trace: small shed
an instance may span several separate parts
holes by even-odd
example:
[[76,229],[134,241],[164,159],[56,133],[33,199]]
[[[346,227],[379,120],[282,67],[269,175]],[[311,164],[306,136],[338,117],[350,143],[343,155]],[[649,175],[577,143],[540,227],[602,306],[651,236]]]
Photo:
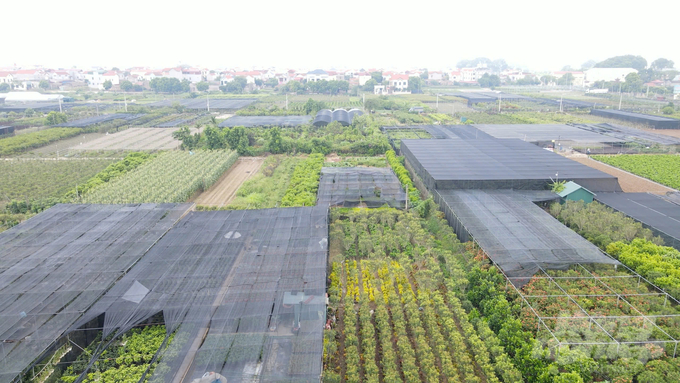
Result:
[[595,195],[594,193],[572,181],[566,183],[564,188],[561,192],[557,193],[561,198],[561,201],[564,202],[567,200],[577,201],[581,200],[587,203],[592,202]]

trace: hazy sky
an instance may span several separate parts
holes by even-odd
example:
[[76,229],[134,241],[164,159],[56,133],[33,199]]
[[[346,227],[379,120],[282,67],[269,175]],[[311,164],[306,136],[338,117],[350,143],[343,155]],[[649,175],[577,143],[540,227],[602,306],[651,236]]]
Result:
[[643,55],[649,63],[660,57],[671,59],[680,67],[680,49],[676,46],[680,27],[676,18],[680,11],[680,0],[634,2],[602,0],[540,1],[505,0],[459,1],[318,1],[165,1],[125,0],[109,2],[40,0],[36,1],[13,1],[3,5],[3,36],[0,40],[0,66],[16,65],[43,65],[51,67],[132,66],[168,67],[182,63],[213,68],[252,67],[303,68],[399,68],[426,67],[432,70],[454,67],[459,60],[478,57],[503,58],[509,63],[535,70],[558,70],[565,65],[579,66],[588,59],[601,60],[611,56],[627,54]]

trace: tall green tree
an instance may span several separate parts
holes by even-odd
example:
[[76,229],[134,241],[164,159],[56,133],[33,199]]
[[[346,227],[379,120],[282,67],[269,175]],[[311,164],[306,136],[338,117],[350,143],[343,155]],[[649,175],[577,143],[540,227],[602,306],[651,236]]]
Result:
[[41,80],[39,83],[39,87],[44,90],[48,90],[50,88],[50,84],[49,81],[45,80]]
[[588,60],[581,65],[581,70],[586,70],[590,69],[596,65],[598,63],[594,60]]
[[104,89],[107,90],[111,89],[113,85],[111,81],[109,80],[107,80],[102,84]]
[[656,70],[670,69],[674,67],[674,61],[663,58],[659,58],[651,63],[650,68]]
[[382,72],[377,72],[377,71],[371,73],[371,78],[375,80],[378,84],[381,84],[383,80]]
[[213,126],[209,126],[205,128],[203,133],[205,136],[205,140],[207,148],[212,150],[219,149],[225,149],[226,145],[225,131],[220,130],[220,129]]
[[642,89],[643,82],[639,74],[634,72],[628,74],[625,79],[625,84],[628,89],[628,91],[633,92],[638,92]]
[[644,70],[647,66],[647,61],[642,56],[626,55],[621,56],[617,56],[609,58],[596,64],[594,67],[599,68],[633,68],[639,71]]
[[196,84],[196,89],[199,91],[205,91],[209,89],[209,84],[206,82],[202,81]]
[[566,73],[559,79],[559,83],[565,85],[572,85],[574,80],[574,77],[572,73]]
[[422,88],[424,82],[422,78],[417,76],[410,76],[408,81],[408,85],[407,90],[413,93],[418,93],[422,92]]
[[245,128],[241,126],[238,126],[226,131],[226,141],[230,149],[235,150],[241,155],[247,155],[248,151],[249,140]]
[[119,85],[122,91],[123,90],[124,92],[128,92],[132,90],[133,90],[134,86],[131,81],[126,80],[122,80]]
[[500,78],[496,75],[490,75],[486,73],[480,77],[477,81],[481,87],[495,87],[500,86]]
[[53,111],[49,112],[45,119],[45,125],[52,126],[50,125],[55,125],[67,122],[67,117],[65,113],[64,113]]
[[268,135],[269,133],[268,151],[273,154],[283,153],[286,151],[284,145],[281,135],[281,131],[280,127],[273,127],[269,129]]

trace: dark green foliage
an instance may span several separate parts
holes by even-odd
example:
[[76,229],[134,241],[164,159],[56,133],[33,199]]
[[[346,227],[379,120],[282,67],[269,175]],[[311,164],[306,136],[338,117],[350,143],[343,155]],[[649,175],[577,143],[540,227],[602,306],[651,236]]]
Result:
[[278,154],[286,152],[285,146],[282,140],[281,133],[281,129],[278,127],[272,127],[269,131],[269,141],[267,145],[267,149],[270,153],[274,154]]
[[495,87],[500,86],[500,78],[496,75],[490,75],[486,73],[480,77],[477,81],[481,87]]
[[[307,125],[291,128],[280,128],[280,145],[275,145],[273,153],[287,153],[291,154],[302,153],[320,153],[327,154],[331,153],[374,156],[384,154],[389,148],[389,143],[386,137],[380,132],[378,123],[370,116],[359,116],[354,119],[353,125],[345,127],[336,122],[330,124],[324,127],[316,127]],[[269,146],[271,139],[270,128],[252,128],[236,127],[231,129],[227,128],[207,127],[203,133],[191,134],[187,126],[173,133],[173,137],[183,142],[181,148],[187,150],[228,148],[236,150],[242,155],[258,155],[270,150]]]
[[150,87],[153,91],[163,93],[176,93],[189,92],[189,81],[185,79],[181,81],[175,78],[158,77],[151,80],[149,84]]
[[52,111],[50,112],[49,112],[45,119],[45,123],[44,124],[49,126],[54,125],[55,125],[67,122],[67,117],[65,113],[55,112],[56,111]]
[[110,165],[83,184],[66,193],[65,198],[70,199],[78,198],[92,189],[104,184],[115,178],[120,176],[134,169],[154,157],[152,154],[144,152],[131,152],[124,159]]
[[642,56],[626,55],[622,55],[609,58],[594,65],[595,68],[632,68],[636,69],[640,71],[644,70],[647,66],[647,61]]
[[315,101],[314,99],[310,98],[308,100],[303,107],[303,112],[306,114],[311,115],[309,114],[315,115],[319,110],[327,108],[325,102],[321,101]]
[[196,84],[196,89],[199,91],[205,91],[209,89],[209,84],[206,82],[203,81]]
[[320,172],[324,161],[324,155],[318,154],[312,154],[306,159],[297,165],[294,171],[288,188],[282,199],[281,207],[304,206],[313,206],[316,202],[316,194],[318,189]]
[[550,212],[553,216],[602,249],[605,250],[610,243],[618,241],[631,241],[636,238],[646,239],[658,244],[663,244],[663,240],[659,237],[654,237],[651,230],[644,228],[642,224],[608,207],[597,202],[586,204],[582,201],[566,201],[565,204],[554,203],[550,208]]

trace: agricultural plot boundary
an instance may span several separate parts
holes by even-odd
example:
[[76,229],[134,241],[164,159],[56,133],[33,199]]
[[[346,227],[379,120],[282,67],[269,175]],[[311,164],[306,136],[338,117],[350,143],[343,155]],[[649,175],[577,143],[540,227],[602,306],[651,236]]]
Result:
[[216,99],[208,100],[204,98],[196,99],[165,100],[147,104],[151,107],[170,107],[175,103],[179,103],[183,108],[201,110],[218,109],[241,109],[257,101],[257,99]]
[[233,127],[237,126],[252,127],[260,127],[258,126],[267,127],[275,126],[286,127],[292,127],[309,124],[312,119],[312,116],[233,116],[224,121],[219,124],[219,127]]
[[91,126],[118,119],[129,121],[145,116],[145,114],[136,114],[114,113],[115,114],[110,114],[86,118],[63,123],[52,126],[55,127],[75,127],[82,128]]
[[396,208],[404,208],[406,203],[406,194],[402,188],[400,182],[390,168],[334,167],[322,167],[317,201],[317,205],[323,206],[346,207],[354,207],[364,205],[368,207],[379,207],[386,204]]
[[[317,380],[321,373],[323,350],[323,327],[326,311],[325,287],[328,234],[328,209],[321,207],[228,211],[193,212],[174,227],[101,299],[81,319],[75,328],[104,313],[104,334],[121,334],[155,313],[163,312],[168,335],[176,330],[173,342],[158,356],[159,364],[150,380],[167,382],[184,377],[188,382],[211,371],[221,374],[230,381],[259,376],[264,381]],[[101,356],[94,355],[91,363]]]
[[63,335],[65,331],[127,271],[174,225],[189,208],[190,204],[143,204],[139,205],[58,205],[0,234],[0,302],[0,315],[3,319],[0,329],[0,381],[11,381]]

